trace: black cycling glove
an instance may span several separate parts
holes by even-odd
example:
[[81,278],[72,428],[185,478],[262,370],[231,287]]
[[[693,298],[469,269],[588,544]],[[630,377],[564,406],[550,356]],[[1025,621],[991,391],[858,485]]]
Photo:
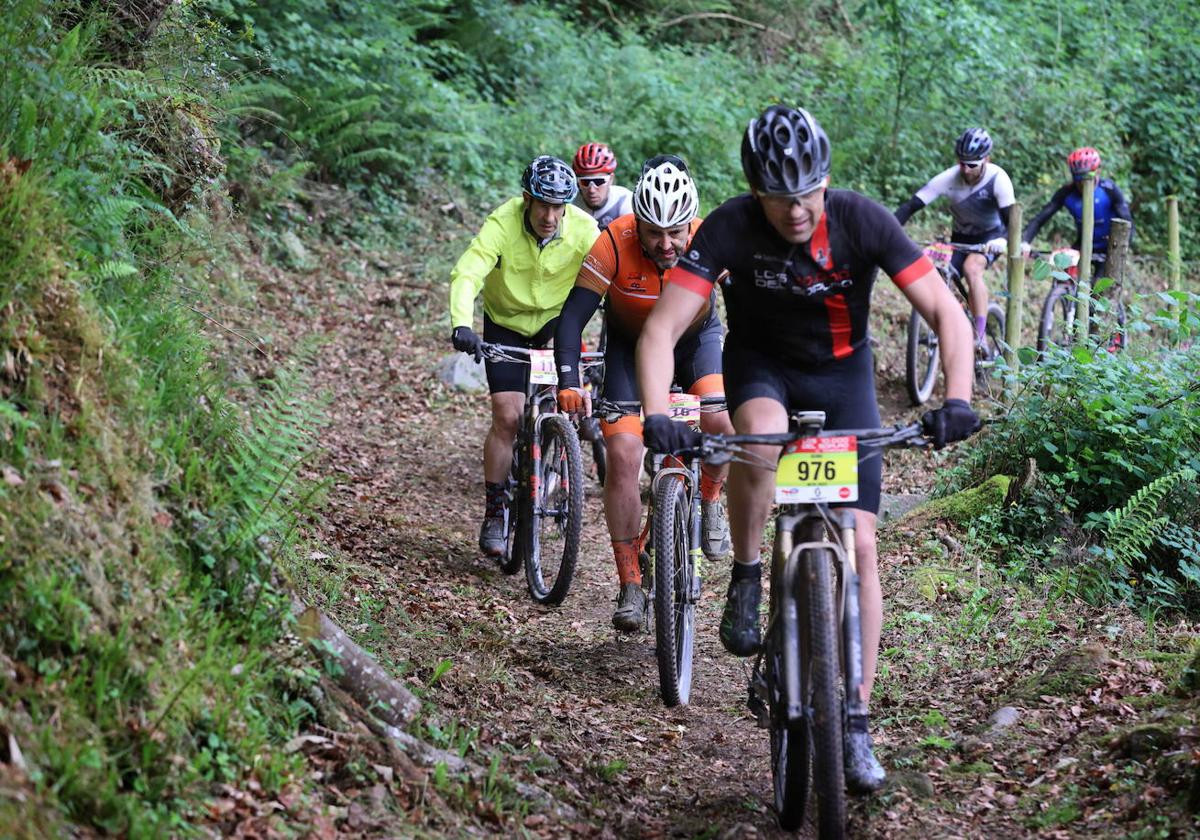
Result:
[[643,424],[643,434],[645,445],[652,451],[665,454],[671,454],[700,446],[700,432],[690,427],[685,423],[672,421],[666,414],[654,414],[646,418]]
[[981,421],[967,401],[958,399],[947,399],[941,408],[926,412],[921,419],[924,433],[933,440],[935,448],[939,449],[949,444],[966,438],[978,431],[981,426]]
[[454,328],[451,338],[452,344],[455,349],[469,355],[473,355],[476,363],[482,362],[483,356],[482,348],[483,340],[470,327],[464,326]]

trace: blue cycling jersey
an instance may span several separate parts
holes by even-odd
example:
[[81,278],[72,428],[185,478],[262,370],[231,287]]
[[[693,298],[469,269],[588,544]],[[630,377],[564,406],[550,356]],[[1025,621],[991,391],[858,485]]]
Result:
[[[1131,212],[1124,196],[1111,179],[1100,179],[1097,183],[1094,196],[1093,254],[1107,253],[1112,220],[1117,217],[1132,222]],[[1078,249],[1081,245],[1083,207],[1082,194],[1074,183],[1068,183],[1059,189],[1050,200],[1029,223],[1022,235],[1023,241],[1032,242],[1040,229],[1064,205],[1076,221],[1076,231],[1074,247]]]

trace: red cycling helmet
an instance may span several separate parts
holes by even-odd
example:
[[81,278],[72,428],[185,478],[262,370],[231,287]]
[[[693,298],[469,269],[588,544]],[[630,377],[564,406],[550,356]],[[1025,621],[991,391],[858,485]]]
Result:
[[573,168],[576,174],[581,176],[614,173],[617,163],[614,153],[605,143],[584,143],[577,151],[573,161]]
[[1067,158],[1067,164],[1072,174],[1076,176],[1098,171],[1101,167],[1101,158],[1099,152],[1093,147],[1081,147],[1070,153]]

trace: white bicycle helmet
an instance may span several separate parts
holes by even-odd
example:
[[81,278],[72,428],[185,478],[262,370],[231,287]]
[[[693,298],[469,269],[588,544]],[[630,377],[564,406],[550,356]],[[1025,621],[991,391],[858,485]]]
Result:
[[633,194],[633,211],[638,219],[661,228],[670,228],[691,222],[697,214],[699,205],[697,191],[683,161],[674,155],[664,155],[647,161]]

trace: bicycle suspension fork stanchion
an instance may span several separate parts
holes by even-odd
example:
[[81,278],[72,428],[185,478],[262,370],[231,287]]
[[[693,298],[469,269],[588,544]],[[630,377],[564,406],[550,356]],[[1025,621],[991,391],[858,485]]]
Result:
[[860,584],[857,572],[855,545],[855,518],[852,510],[843,508],[833,511],[840,532],[841,546],[838,552],[842,560],[842,585],[840,589],[842,601],[843,662],[846,690],[846,708],[849,715],[866,715],[867,705],[860,694],[863,683],[863,653],[859,594]]

